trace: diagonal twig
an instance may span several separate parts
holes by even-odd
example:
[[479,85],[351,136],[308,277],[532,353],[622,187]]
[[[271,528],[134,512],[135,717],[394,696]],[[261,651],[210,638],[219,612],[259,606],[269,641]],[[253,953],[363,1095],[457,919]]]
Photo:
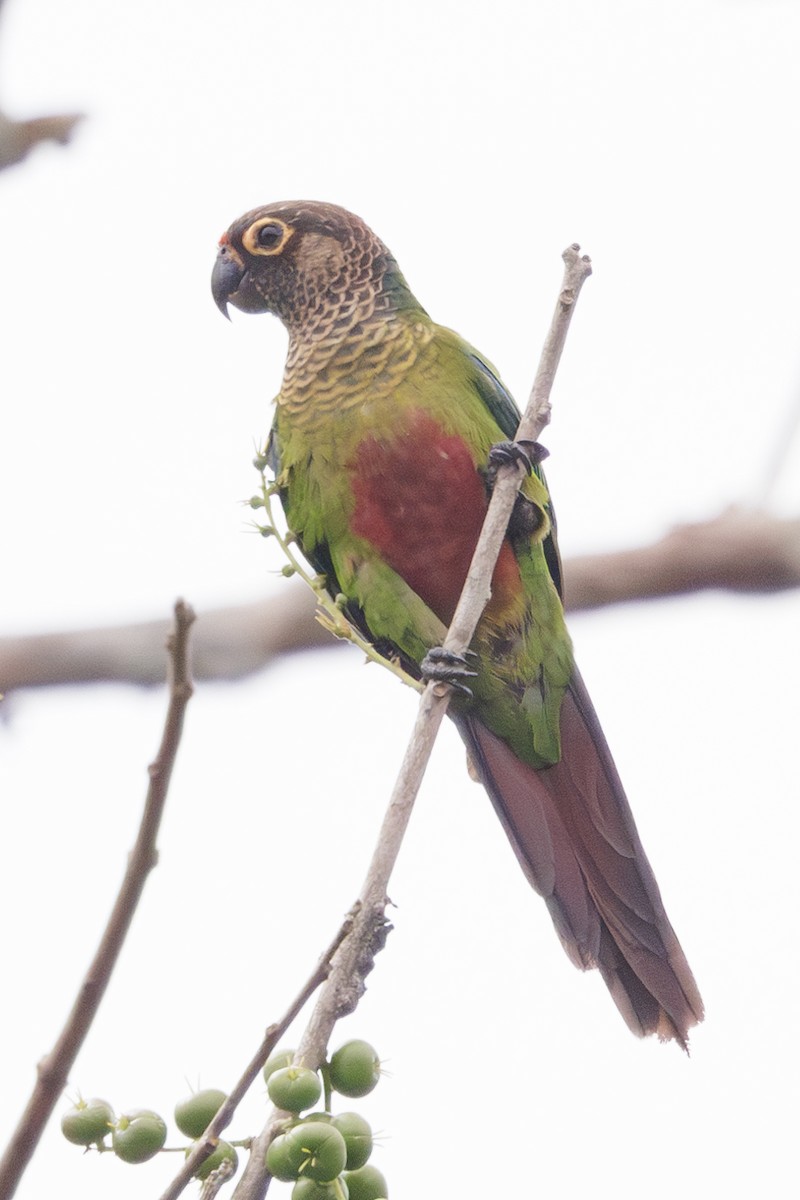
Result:
[[353,924],[352,912],[346,918],[327,950],[323,954],[311,975],[280,1019],[268,1027],[261,1043],[234,1087],[213,1118],[203,1135],[191,1150],[181,1168],[165,1191],[161,1194],[160,1200],[176,1200],[192,1180],[197,1169],[214,1150],[215,1141],[230,1122],[239,1104],[259,1073],[280,1039],[298,1015],[312,994],[328,976],[332,959],[344,939],[348,936]]
[[9,1200],[13,1195],[65,1085],[71,1068],[91,1026],[117,961],[148,875],[157,862],[156,840],[166,800],[169,783],[180,741],[186,707],[192,693],[189,668],[188,635],[194,616],[192,609],[181,600],[175,604],[175,622],[167,644],[170,696],[161,744],[156,758],[149,767],[150,780],[140,827],[117,898],[94,958],[84,978],[68,1018],[54,1047],[38,1064],[36,1081],[31,1096],[0,1163],[0,1200]]

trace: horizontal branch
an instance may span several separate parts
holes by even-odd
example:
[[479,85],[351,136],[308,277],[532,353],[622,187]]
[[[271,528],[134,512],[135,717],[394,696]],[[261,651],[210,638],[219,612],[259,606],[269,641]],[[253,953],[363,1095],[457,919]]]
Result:
[[782,519],[763,513],[731,507],[712,520],[677,526],[654,544],[635,549],[571,558],[565,569],[566,607],[572,611],[591,609],[612,604],[686,594],[710,589],[767,594],[800,587],[800,518]]
[[[566,606],[571,612],[710,589],[766,594],[800,586],[800,518],[782,519],[763,513],[731,508],[711,520],[679,526],[651,545],[614,552],[574,557],[564,563]],[[7,694],[17,689],[89,682],[120,682],[144,686],[163,683],[163,646],[169,625],[165,620],[110,627],[0,638],[0,692]],[[199,615],[193,635],[194,676],[199,680],[235,680],[262,669],[280,656],[308,649],[331,648],[341,645],[314,619],[315,601],[309,588],[288,586],[275,596],[253,603],[210,610]]]

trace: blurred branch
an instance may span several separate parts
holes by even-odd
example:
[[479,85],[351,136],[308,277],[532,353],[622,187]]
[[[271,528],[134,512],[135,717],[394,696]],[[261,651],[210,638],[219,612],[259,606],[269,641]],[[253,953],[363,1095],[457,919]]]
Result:
[[194,616],[190,607],[179,600],[175,607],[174,629],[168,642],[170,698],[161,744],[156,758],[149,768],[150,780],[139,830],[117,898],[94,958],[83,981],[68,1018],[52,1051],[39,1062],[33,1092],[0,1163],[0,1198],[9,1200],[13,1195],[65,1085],[70,1071],[92,1024],[120,953],[147,878],[157,860],[156,840],[182,731],[185,710],[192,693],[188,653],[188,635]]
[[[23,161],[34,147],[45,141],[54,141],[65,146],[71,139],[75,127],[84,115],[76,113],[51,115],[22,120],[14,120],[0,110],[0,171]],[[3,6],[3,0],[0,0],[0,10]]]
[[24,160],[33,148],[44,141],[54,141],[65,146],[71,139],[75,127],[83,118],[83,114],[68,114],[47,116],[24,120],[13,120],[0,111],[0,170],[17,164]]
[[[713,588],[748,593],[771,593],[800,586],[800,521],[732,508],[713,519],[677,527],[652,545],[611,553],[573,557],[564,564],[567,609],[573,612],[614,604],[689,593]],[[108,681],[142,685],[160,684],[163,679],[163,645],[169,626],[164,620],[122,626],[0,638],[0,693],[21,688]],[[212,610],[199,615],[193,641],[194,678],[206,680],[234,680],[264,668],[280,656],[308,649],[332,648],[341,644],[314,620],[315,599],[306,586],[288,586],[277,595],[255,603]]]
[[712,589],[752,593],[768,593],[800,587],[800,518],[783,519],[764,513],[732,507],[711,520],[678,526],[652,545],[631,550],[571,558],[565,568],[566,607],[572,611],[637,600],[645,600]]
[[[150,686],[163,682],[163,643],[169,627],[167,621],[153,621],[115,627],[0,638],[0,691],[9,692],[16,688],[87,682],[120,682]],[[195,679],[229,680],[245,676],[266,665],[279,655],[313,647],[339,644],[313,618],[315,604],[312,592],[304,586],[288,586],[274,597],[259,602],[213,610],[199,616],[193,640],[193,667]]]

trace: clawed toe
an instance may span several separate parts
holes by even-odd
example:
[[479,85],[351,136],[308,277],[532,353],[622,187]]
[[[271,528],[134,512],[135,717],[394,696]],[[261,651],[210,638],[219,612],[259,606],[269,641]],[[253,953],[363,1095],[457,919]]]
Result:
[[545,459],[549,452],[538,442],[523,439],[518,441],[504,441],[497,443],[490,448],[488,458],[489,469],[494,475],[500,466],[516,463],[522,463],[528,474],[532,473],[533,467]]
[[434,647],[427,654],[420,665],[422,677],[425,681],[441,682],[446,683],[462,694],[471,697],[473,692],[463,680],[476,677],[477,672],[470,670],[467,659],[477,657],[473,651],[468,650],[462,655],[456,654],[441,647]]

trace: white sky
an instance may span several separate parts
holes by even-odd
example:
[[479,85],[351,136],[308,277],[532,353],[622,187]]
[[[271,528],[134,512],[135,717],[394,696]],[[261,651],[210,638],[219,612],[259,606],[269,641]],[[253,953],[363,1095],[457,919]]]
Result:
[[[220,319],[208,290],[217,237],[236,215],[267,200],[307,197],[341,202],[364,216],[392,248],[426,308],[479,346],[524,398],[560,280],[560,250],[577,239],[594,260],[555,391],[549,467],[565,553],[627,545],[756,496],[800,382],[797,251],[800,6],[787,0],[372,3],[6,0],[0,45],[4,107],[20,115],[82,107],[89,116],[70,150],[46,149],[0,179],[3,252],[2,625],[7,632],[165,615],[179,593],[200,609],[281,588],[275,548],[248,534],[252,444],[267,432],[286,336],[270,319]],[[561,951],[542,902],[528,889],[483,793],[467,780],[459,741],[449,729],[438,747],[393,886],[397,925],[361,1008],[341,1032],[374,1040],[392,1075],[359,1108],[386,1136],[378,1157],[394,1196],[610,1196],[788,1195],[796,1173],[797,840],[797,595],[747,600],[711,595],[582,617],[572,623],[580,661],[619,765],[669,909],[708,1005],[691,1054],[631,1038],[597,977],[577,974]],[[73,1091],[170,1111],[190,1082],[227,1088],[305,975],[357,891],[414,714],[413,696],[345,652],[292,660],[239,687],[200,687],[192,706],[160,844],[161,856],[95,1029],[72,1074]],[[164,697],[109,688],[13,697],[2,739],[4,961],[0,1140],[12,1126],[94,947],[130,847],[163,717]],[[69,1147],[51,1126],[18,1196],[156,1197],[175,1167],[172,1158],[134,1168]],[[774,497],[779,512],[799,512],[797,450]],[[241,1137],[260,1128],[266,1104],[258,1086],[231,1131]]]

